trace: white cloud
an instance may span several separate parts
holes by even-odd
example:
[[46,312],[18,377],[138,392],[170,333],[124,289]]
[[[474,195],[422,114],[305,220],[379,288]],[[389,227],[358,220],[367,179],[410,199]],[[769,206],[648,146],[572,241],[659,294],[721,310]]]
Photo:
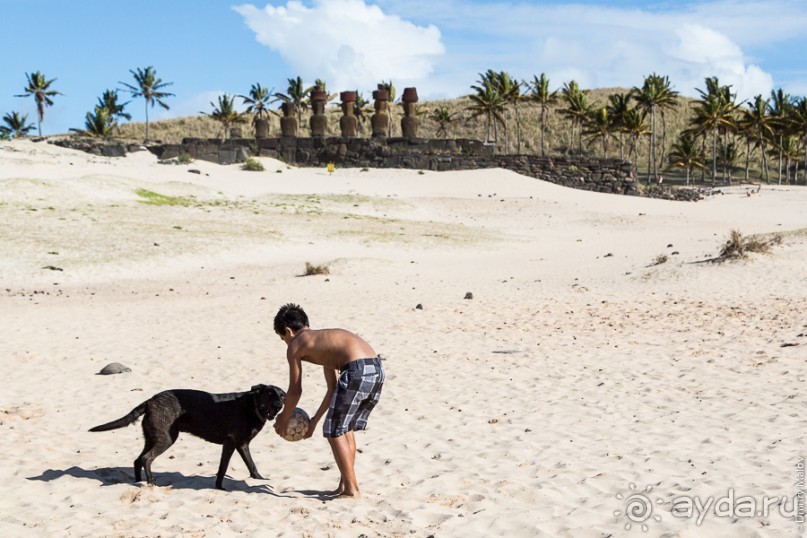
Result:
[[[439,81],[443,93],[448,88],[467,93],[479,73],[489,68],[508,71],[516,77],[531,79],[534,74],[547,73],[554,88],[573,78],[584,87],[622,87],[641,86],[643,77],[655,72],[669,77],[676,90],[687,96],[697,96],[696,88],[703,88],[706,76],[717,76],[722,84],[730,84],[741,99],[768,92],[776,85],[799,86],[797,74],[785,75],[780,66],[801,61],[798,52],[807,18],[807,3],[803,0],[702,0],[690,2],[668,2],[659,7],[649,3],[643,8],[610,7],[606,1],[586,5],[555,1],[514,0],[507,2],[468,0],[377,0],[389,13],[418,13],[419,21],[426,20],[440,27],[448,51],[437,65],[429,83]],[[780,80],[771,75],[778,71]],[[786,75],[792,80],[781,80]]]
[[332,92],[350,89],[370,90],[383,80],[392,80],[398,89],[424,81],[433,71],[435,63],[445,51],[439,30],[434,26],[418,26],[397,16],[384,13],[380,7],[368,4],[363,0],[314,0],[310,7],[298,0],[289,0],[286,4],[277,7],[270,4],[261,9],[249,3],[232,8],[244,17],[245,23],[256,35],[257,40],[279,54],[289,66],[293,74],[301,76],[307,85],[317,78],[324,79]]
[[676,76],[683,87],[705,89],[704,81],[705,77],[716,76],[722,84],[730,84],[740,100],[749,99],[758,94],[768,94],[773,87],[773,77],[759,67],[746,62],[743,52],[739,46],[723,34],[712,29],[696,24],[687,24],[675,31],[679,42],[669,50],[669,57],[674,60],[678,60]]

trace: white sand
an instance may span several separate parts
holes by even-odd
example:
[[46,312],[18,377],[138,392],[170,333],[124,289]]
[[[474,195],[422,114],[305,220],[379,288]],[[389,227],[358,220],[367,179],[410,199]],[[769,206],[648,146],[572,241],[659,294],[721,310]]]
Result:
[[[759,196],[747,197],[742,186],[694,204],[578,192],[499,170],[453,173],[392,170],[296,169],[266,158],[263,174],[198,161],[188,166],[159,165],[147,152],[112,160],[32,142],[0,143],[0,312],[4,328],[0,346],[0,448],[4,457],[0,472],[0,536],[457,536],[569,536],[794,537],[798,526],[772,506],[768,515],[677,518],[670,513],[674,497],[752,497],[761,511],[764,497],[787,497],[792,511],[799,459],[807,456],[807,399],[807,189],[764,185]],[[244,391],[257,382],[286,386],[285,345],[272,333],[271,321],[279,306],[289,301],[303,304],[314,328],[341,326],[362,334],[384,357],[388,382],[366,432],[358,433],[357,473],[363,498],[324,502],[321,492],[334,488],[339,476],[324,438],[286,443],[268,425],[250,445],[258,468],[269,481],[252,480],[238,455],[233,457],[223,493],[212,488],[221,448],[184,434],[153,466],[158,487],[133,482],[132,462],[143,446],[139,425],[104,433],[89,433],[87,428],[120,417],[157,391],[191,387],[214,392]],[[784,232],[784,244],[740,262],[698,263],[716,255],[733,227],[745,234]],[[626,498],[641,492],[654,503],[647,532],[624,515]],[[325,389],[319,370],[308,367],[301,406],[313,413]],[[135,189],[192,198],[188,206],[143,204]],[[111,361],[126,364],[133,372],[114,376],[94,375]],[[302,277],[306,262],[329,265],[331,275]]]

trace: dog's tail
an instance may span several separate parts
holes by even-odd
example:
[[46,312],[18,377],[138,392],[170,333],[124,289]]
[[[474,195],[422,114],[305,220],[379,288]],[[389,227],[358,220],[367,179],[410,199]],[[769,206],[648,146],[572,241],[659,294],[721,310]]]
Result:
[[94,427],[89,430],[91,432],[96,432],[107,431],[124,427],[132,424],[141,416],[145,413],[146,406],[146,402],[143,402],[125,416],[121,418],[105,424]]

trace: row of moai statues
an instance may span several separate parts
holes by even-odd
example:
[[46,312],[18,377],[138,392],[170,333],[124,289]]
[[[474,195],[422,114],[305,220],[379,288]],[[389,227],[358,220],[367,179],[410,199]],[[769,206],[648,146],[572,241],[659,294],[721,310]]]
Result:
[[[389,107],[389,92],[380,84],[377,90],[373,91],[374,113],[370,118],[373,137],[387,137],[389,133],[390,122]],[[342,116],[339,122],[342,137],[357,137],[359,123],[355,108],[357,100],[357,91],[344,91],[340,93]],[[312,115],[309,122],[312,137],[324,137],[327,133],[327,118],[325,114],[325,107],[328,97],[328,93],[317,86],[311,91]],[[416,115],[416,104],[418,100],[416,88],[405,88],[402,98],[404,116],[401,121],[401,127],[404,138],[417,138],[418,121]],[[290,102],[284,102],[281,107],[283,114],[280,120],[282,137],[298,137],[298,119],[294,104]]]

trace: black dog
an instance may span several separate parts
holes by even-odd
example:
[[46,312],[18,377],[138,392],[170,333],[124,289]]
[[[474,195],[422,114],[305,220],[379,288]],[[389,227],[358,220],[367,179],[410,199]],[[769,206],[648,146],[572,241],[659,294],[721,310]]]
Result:
[[249,451],[249,442],[261,431],[267,420],[273,420],[282,408],[286,392],[276,386],[260,384],[252,387],[249,392],[214,394],[196,390],[181,389],[164,391],[142,403],[122,418],[90,429],[91,432],[106,431],[121,428],[132,424],[142,415],[142,426],[145,439],[145,447],[134,463],[135,481],[141,481],[141,468],[144,468],[148,484],[154,485],[151,464],[155,458],[167,450],[177,439],[179,432],[186,432],[212,443],[223,445],[222,453],[215,486],[223,490],[222,481],[234,451],[238,451],[248,468],[251,478],[264,479],[259,473]]

